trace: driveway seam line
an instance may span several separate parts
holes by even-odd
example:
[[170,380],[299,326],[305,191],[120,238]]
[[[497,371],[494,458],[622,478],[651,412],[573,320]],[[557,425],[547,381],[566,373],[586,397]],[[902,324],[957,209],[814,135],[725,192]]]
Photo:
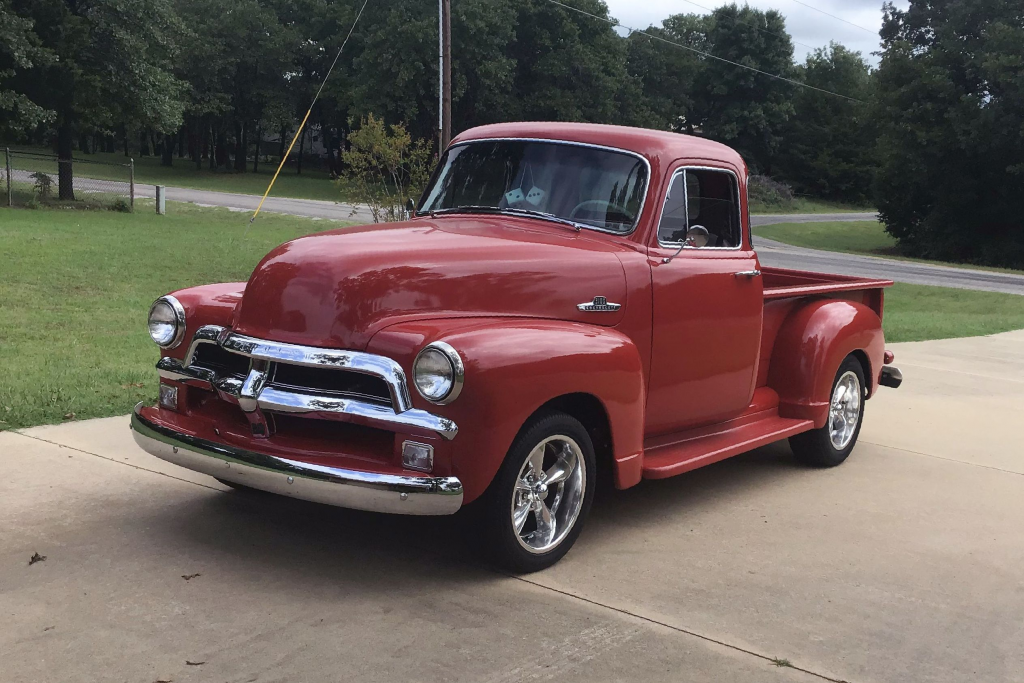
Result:
[[[613,606],[579,595],[533,581],[520,576],[509,574],[504,575],[527,584],[565,596],[591,605],[600,607],[687,635],[757,658],[776,665],[777,659],[706,635],[622,608]],[[790,664],[779,668],[788,668],[834,683],[850,683],[842,679],[833,678],[827,675],[794,665]]]
[[191,484],[216,491],[221,491],[221,489],[192,481],[130,463],[118,460],[78,448],[32,435],[26,434],[17,430],[12,430],[12,433],[31,439],[68,449],[102,459],[112,463],[128,466],[138,470],[155,474],[185,483]]
[[1024,476],[1024,473],[979,463],[975,463],[937,455],[916,451],[909,449],[875,442],[865,441],[863,443],[891,449],[926,457],[942,460],[948,462],[955,463],[992,470],[1018,476]]

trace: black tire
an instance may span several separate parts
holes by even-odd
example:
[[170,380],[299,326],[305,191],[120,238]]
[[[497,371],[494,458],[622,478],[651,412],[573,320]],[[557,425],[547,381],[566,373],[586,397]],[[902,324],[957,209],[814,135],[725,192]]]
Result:
[[[590,435],[579,421],[565,413],[551,413],[531,420],[520,433],[509,450],[503,463],[476,510],[480,517],[476,526],[480,546],[490,559],[505,570],[517,573],[530,573],[550,567],[563,557],[577,540],[589,513],[597,486],[596,475],[597,471],[595,451]],[[513,505],[518,495],[516,485],[531,453],[538,446],[552,437],[567,437],[577,445],[582,456],[576,458],[582,469],[582,502],[568,531],[552,549],[542,551],[528,550],[514,526],[512,514]],[[552,502],[551,510],[571,498],[558,492]],[[573,508],[566,505],[561,514],[568,514]]]
[[[803,464],[814,467],[834,467],[844,463],[856,445],[864,416],[866,388],[864,368],[858,358],[850,354],[844,360],[835,376],[829,396],[830,404],[828,421],[824,427],[800,434],[790,438],[791,448],[797,460]],[[851,372],[856,378],[859,389],[859,409],[852,435],[847,444],[841,448],[834,443],[832,436],[833,416],[831,403],[840,382]]]

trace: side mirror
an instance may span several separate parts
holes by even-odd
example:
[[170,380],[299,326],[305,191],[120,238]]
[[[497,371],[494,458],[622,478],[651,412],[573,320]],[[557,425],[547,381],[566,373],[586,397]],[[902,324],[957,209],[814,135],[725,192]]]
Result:
[[687,247],[696,248],[704,247],[710,240],[710,233],[704,226],[696,225],[689,229],[684,240],[680,245],[677,251],[671,256],[662,259],[662,264],[668,264]]
[[411,198],[408,198],[406,202],[406,207],[405,205],[406,210],[410,216],[415,215],[415,204]]
[[710,232],[704,227],[699,225],[695,225],[688,230],[683,244],[690,247],[699,248],[705,247],[710,240]]

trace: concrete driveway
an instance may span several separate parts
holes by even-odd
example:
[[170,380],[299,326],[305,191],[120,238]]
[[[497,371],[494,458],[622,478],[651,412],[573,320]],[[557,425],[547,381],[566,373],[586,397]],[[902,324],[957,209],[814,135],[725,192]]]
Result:
[[[1024,403],[1024,331],[983,338],[892,345],[907,381],[901,390],[884,390],[870,403],[861,443],[844,467],[816,471],[795,466],[783,443],[675,479],[645,484],[599,501],[578,546],[553,570],[520,579],[497,574],[475,564],[453,520],[392,518],[225,491],[214,481],[155,460],[133,447],[124,417],[0,434],[0,604],[3,681],[561,681],[1024,681],[1024,437],[1018,412]],[[33,552],[47,557],[30,565]]]

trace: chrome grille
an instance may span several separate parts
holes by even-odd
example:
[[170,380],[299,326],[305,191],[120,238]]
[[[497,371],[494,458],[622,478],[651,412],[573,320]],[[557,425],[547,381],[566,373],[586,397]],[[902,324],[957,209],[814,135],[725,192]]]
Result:
[[350,397],[390,405],[391,397],[387,383],[379,377],[349,371],[330,368],[315,368],[278,362],[271,364],[269,385],[285,389],[335,396]]
[[304,346],[249,337],[219,326],[207,325],[197,329],[184,361],[169,357],[162,357],[157,365],[161,378],[216,392],[221,399],[237,404],[248,416],[254,435],[266,434],[266,423],[262,413],[305,415],[327,420],[356,421],[389,429],[400,429],[412,434],[424,433],[435,434],[449,440],[454,439],[459,429],[451,419],[413,407],[404,370],[394,359],[364,352]]
[[[329,397],[353,398],[391,406],[391,395],[387,382],[379,377],[353,371],[326,366],[314,367],[276,361],[268,363],[267,372],[269,378],[267,385],[285,390]],[[214,373],[217,377],[244,379],[248,374],[252,365],[252,357],[228,350],[213,342],[196,344],[189,367]]]

